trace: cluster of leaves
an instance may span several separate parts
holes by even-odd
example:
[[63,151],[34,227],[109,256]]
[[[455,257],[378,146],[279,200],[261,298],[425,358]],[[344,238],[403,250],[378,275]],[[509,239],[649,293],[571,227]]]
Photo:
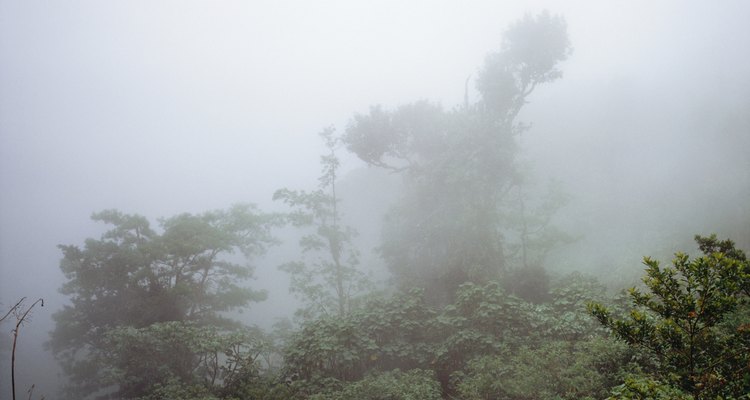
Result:
[[373,301],[351,317],[316,321],[306,326],[290,345],[286,361],[286,373],[304,383],[307,395],[318,393],[340,393],[343,387],[355,387],[369,378],[398,368],[428,370],[434,373],[443,393],[463,399],[514,399],[523,398],[558,399],[605,398],[706,399],[711,398],[744,399],[750,391],[750,343],[748,286],[750,271],[745,255],[728,240],[722,241],[713,237],[696,237],[704,256],[691,260],[683,254],[678,254],[671,268],[661,268],[657,262],[647,258],[645,284],[648,292],[632,288],[627,296],[609,296],[601,284],[578,274],[568,275],[551,286],[548,302],[533,303],[508,294],[498,283],[479,284],[465,283],[459,287],[453,303],[438,310],[423,300],[423,292],[413,291],[386,301]]
[[307,323],[292,339],[285,354],[285,369],[288,376],[304,380],[316,380],[325,377],[343,381],[351,381],[359,379],[372,369],[389,370],[395,368],[408,369],[426,365],[432,358],[429,346],[432,340],[435,313],[425,303],[420,291],[415,290],[389,299],[376,299],[349,315],[323,318]]

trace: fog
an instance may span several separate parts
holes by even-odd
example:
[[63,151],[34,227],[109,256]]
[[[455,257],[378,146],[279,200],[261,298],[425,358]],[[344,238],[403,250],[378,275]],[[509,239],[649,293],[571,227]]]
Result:
[[[58,244],[82,244],[87,237],[98,237],[106,227],[89,220],[92,212],[113,208],[155,219],[185,212],[198,213],[249,201],[270,212],[285,209],[270,199],[278,188],[310,189],[316,187],[323,147],[317,133],[331,124],[343,133],[351,117],[379,104],[389,109],[425,98],[450,109],[478,96],[471,81],[486,55],[498,49],[504,29],[525,14],[548,10],[565,18],[573,52],[562,65],[563,78],[536,90],[519,118],[532,126],[521,138],[523,160],[532,167],[536,181],[558,180],[571,199],[558,213],[555,221],[580,239],[555,251],[547,264],[561,271],[578,270],[606,277],[608,285],[629,285],[641,274],[640,257],[651,254],[663,258],[680,249],[692,251],[692,235],[715,233],[733,238],[741,249],[750,250],[750,52],[749,4],[740,0],[714,3],[691,1],[567,2],[444,1],[384,2],[220,1],[0,1],[0,302],[4,311],[22,297],[46,299],[20,333],[16,375],[21,388],[37,383],[35,392],[53,398],[60,381],[53,358],[41,348],[53,326],[49,316],[67,300],[57,292],[63,281]],[[375,171],[342,148],[343,200],[348,221],[359,229],[363,264],[381,278],[388,275],[372,249],[378,245],[380,221],[398,184],[393,176]],[[249,284],[269,291],[269,299],[244,313],[243,319],[264,326],[295,311],[285,276],[275,266],[297,256],[293,239],[254,261],[257,277]],[[8,353],[2,352],[1,397],[8,393]],[[10,342],[11,324],[2,324],[2,341]]]

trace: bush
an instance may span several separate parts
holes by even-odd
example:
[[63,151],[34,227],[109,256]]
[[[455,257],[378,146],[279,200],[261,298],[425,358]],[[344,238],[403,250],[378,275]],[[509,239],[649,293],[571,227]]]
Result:
[[633,347],[644,349],[658,360],[657,379],[698,398],[726,398],[746,396],[750,391],[750,325],[743,318],[750,306],[750,265],[743,251],[736,249],[730,240],[717,240],[716,236],[705,237],[695,236],[703,255],[691,260],[685,253],[676,254],[671,267],[662,267],[658,261],[645,257],[646,275],[643,279],[647,291],[634,288],[630,290],[632,309],[628,317],[618,318],[605,306],[595,303],[589,305],[590,312],[619,338]]

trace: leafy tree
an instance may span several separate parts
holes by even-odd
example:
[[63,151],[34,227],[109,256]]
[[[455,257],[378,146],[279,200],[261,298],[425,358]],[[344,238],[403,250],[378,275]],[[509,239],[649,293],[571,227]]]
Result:
[[[645,257],[646,275],[643,279],[648,292],[634,288],[629,291],[633,309],[625,320],[613,317],[610,310],[600,304],[592,303],[589,307],[591,313],[617,337],[631,345],[643,348],[659,359],[659,368],[657,380],[668,383],[698,399],[740,397],[750,392],[750,325],[747,318],[750,300],[750,265],[744,253],[729,240],[718,240],[715,236],[705,237],[695,236],[703,256],[691,260],[686,254],[677,253],[671,267],[661,267],[658,261]],[[629,390],[640,386],[631,385]]]
[[[515,120],[519,112],[537,86],[561,77],[557,65],[566,58],[570,49],[563,19],[544,13],[536,17],[529,16],[508,28],[501,51],[488,56],[477,80],[477,86],[482,98],[476,103],[446,111],[436,105],[423,101],[403,106],[391,111],[374,106],[367,115],[355,115],[343,139],[349,150],[369,164],[401,173],[408,189],[386,217],[381,252],[398,283],[404,287],[425,287],[429,298],[441,305],[447,304],[458,286],[467,281],[482,282],[498,278],[500,273],[508,267],[504,236],[508,227],[505,216],[509,202],[509,191],[522,182],[516,161],[518,150],[517,136],[526,128]],[[529,244],[530,235],[527,231],[521,238]]]
[[[290,342],[285,353],[284,375],[296,382],[297,394],[302,397],[318,393],[337,392],[350,383],[359,381],[370,375],[399,369],[403,370],[420,369],[433,371],[444,393],[462,393],[468,396],[470,386],[498,379],[499,371],[490,368],[480,377],[477,358],[488,357],[486,367],[500,362],[508,372],[524,369],[524,373],[503,373],[503,385],[516,387],[509,394],[533,396],[536,381],[550,381],[545,374],[554,373],[570,382],[555,389],[552,384],[544,386],[551,396],[568,394],[570,399],[583,392],[595,397],[605,394],[629,372],[633,372],[639,355],[625,346],[605,339],[606,330],[597,328],[596,320],[586,313],[585,301],[595,299],[613,304],[601,284],[578,275],[571,275],[553,285],[551,301],[541,305],[528,302],[509,294],[496,281],[483,285],[467,283],[459,288],[454,302],[439,311],[427,304],[422,289],[399,294],[390,299],[374,298],[350,314],[308,320]],[[484,386],[479,392],[492,394],[494,389]],[[547,369],[540,369],[532,376],[530,371],[542,366]],[[513,382],[522,376],[526,377],[524,382]]]
[[367,277],[358,267],[358,253],[351,242],[356,233],[353,228],[343,225],[339,206],[340,200],[337,190],[338,171],[340,164],[335,152],[339,140],[334,134],[333,128],[329,128],[320,133],[329,152],[321,157],[322,171],[317,190],[310,192],[281,189],[274,194],[273,199],[282,201],[292,208],[293,212],[287,218],[295,227],[315,229],[300,239],[299,243],[304,253],[312,256],[315,260],[290,262],[279,267],[291,275],[290,291],[305,302],[304,308],[297,314],[307,319],[319,315],[345,315],[352,311],[355,296],[363,292],[370,285]]
[[459,287],[454,303],[445,307],[438,319],[443,339],[436,349],[436,353],[439,364],[441,381],[446,384],[451,374],[463,368],[470,359],[481,355],[498,354],[508,350],[518,348],[534,329],[535,321],[531,305],[514,296],[509,296],[496,281],[483,285],[465,283]]
[[[225,317],[222,313],[247,306],[251,302],[265,299],[265,293],[242,286],[243,281],[252,275],[252,267],[231,261],[230,254],[238,250],[249,257],[260,254],[274,241],[268,232],[275,217],[262,214],[250,205],[237,205],[225,211],[208,212],[200,215],[184,214],[161,220],[162,233],[153,230],[146,218],[110,210],[94,214],[93,219],[113,226],[99,239],[87,239],[83,248],[74,245],[60,246],[63,256],[60,266],[67,279],[60,291],[69,296],[71,303],[52,316],[56,323],[49,345],[71,382],[66,391],[70,397],[81,398],[93,394],[110,394],[116,397],[136,397],[145,394],[155,376],[167,375],[182,379],[192,379],[200,351],[184,343],[163,342],[159,333],[170,326],[174,332],[197,340],[191,327],[211,326],[218,330],[238,328],[239,324]],[[174,346],[165,350],[133,351],[142,341]],[[168,371],[154,375],[154,371],[144,367],[149,365]],[[164,354],[169,353],[169,363],[159,363]]]

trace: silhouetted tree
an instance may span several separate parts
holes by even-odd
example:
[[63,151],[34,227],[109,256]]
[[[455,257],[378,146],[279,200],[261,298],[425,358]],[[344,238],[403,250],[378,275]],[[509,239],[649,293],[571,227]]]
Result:
[[[399,284],[405,287],[419,286],[428,288],[428,296],[444,304],[460,284],[466,281],[485,281],[495,278],[508,267],[504,236],[511,225],[507,217],[510,206],[518,214],[517,205],[510,202],[509,193],[523,182],[516,160],[519,148],[517,138],[527,127],[517,121],[517,115],[535,88],[562,76],[558,66],[570,52],[565,23],[561,18],[544,13],[534,17],[528,16],[508,28],[501,50],[488,56],[476,83],[482,99],[447,112],[437,105],[424,101],[403,106],[391,111],[373,106],[368,114],[354,116],[343,139],[350,151],[369,164],[402,174],[408,189],[386,217],[381,252]],[[530,237],[528,233],[521,238],[528,244]]]
[[[215,211],[198,215],[184,214],[161,220],[162,233],[152,229],[146,218],[110,210],[94,214],[92,218],[113,226],[99,239],[87,239],[83,248],[71,245],[61,247],[63,254],[60,266],[67,280],[61,288],[62,293],[70,296],[71,303],[52,316],[56,323],[49,345],[70,379],[69,395],[78,399],[107,388],[117,398],[138,397],[159,379],[147,368],[140,368],[155,362],[147,357],[165,355],[156,349],[152,351],[127,345],[145,341],[160,342],[153,327],[168,325],[173,331],[187,336],[194,327],[210,326],[219,331],[237,327],[237,323],[223,316],[223,312],[247,306],[251,302],[265,299],[265,293],[241,286],[245,279],[251,276],[253,268],[230,261],[227,256],[238,249],[248,256],[259,255],[273,242],[268,230],[274,221],[273,217],[259,213],[253,206],[239,205],[225,211]],[[187,340],[170,342],[169,363],[161,362],[162,371],[167,370],[169,376],[186,379],[193,375],[198,350]],[[137,336],[123,334],[142,332]],[[139,340],[122,341],[134,337]]]

